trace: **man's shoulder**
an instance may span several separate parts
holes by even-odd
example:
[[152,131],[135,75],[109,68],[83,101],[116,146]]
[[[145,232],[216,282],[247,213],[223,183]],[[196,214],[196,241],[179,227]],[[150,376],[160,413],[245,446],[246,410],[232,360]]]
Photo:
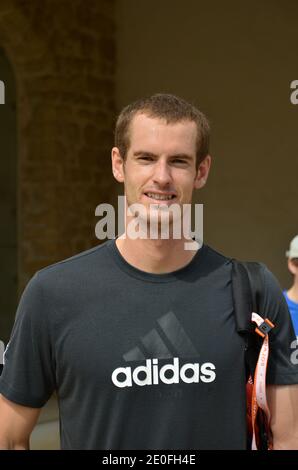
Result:
[[78,279],[82,278],[95,270],[99,271],[105,268],[107,253],[107,249],[108,241],[89,249],[76,254],[70,257],[49,265],[37,271],[34,277],[40,282],[44,283],[53,279],[57,282],[60,278],[66,281],[70,278],[74,277]]
[[232,258],[226,255],[225,255],[213,247],[212,248],[209,244],[205,244],[204,242],[203,247],[209,256],[212,256],[223,261],[227,261],[228,262],[232,260]]
[[216,249],[207,244],[204,243],[203,246],[204,259],[208,266],[214,265],[215,267],[217,266],[228,265],[232,263],[232,258],[226,255],[225,255]]

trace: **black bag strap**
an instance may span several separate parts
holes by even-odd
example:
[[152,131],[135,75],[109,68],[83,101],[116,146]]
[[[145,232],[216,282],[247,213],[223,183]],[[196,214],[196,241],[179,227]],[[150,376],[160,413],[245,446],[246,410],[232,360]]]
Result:
[[245,335],[246,339],[246,351],[247,373],[247,379],[250,374],[253,378],[262,342],[261,338],[254,332],[255,326],[251,321],[251,315],[253,311],[262,315],[262,312],[259,311],[260,300],[264,284],[262,272],[262,265],[257,262],[242,262],[232,258],[232,288],[234,305],[234,309],[236,320],[236,328],[239,333]]
[[243,262],[233,259],[232,260],[232,284],[233,296],[236,320],[236,327],[238,332],[251,332],[255,329],[251,321],[251,315],[252,311],[259,313],[259,308],[260,300],[263,289],[263,284],[262,267],[261,263],[255,262]]
[[[254,332],[255,326],[251,321],[251,314],[253,311],[263,316],[260,310],[262,292],[264,288],[263,268],[261,263],[253,262],[242,262],[232,259],[232,285],[235,315],[236,317],[236,327],[238,332],[245,335],[246,341],[246,379],[248,380],[249,376],[254,377],[255,370],[263,340]],[[259,450],[268,450],[269,441],[268,436],[268,430],[265,421],[264,415],[262,413],[257,416],[259,431]],[[247,447],[249,450],[252,444],[248,438]]]

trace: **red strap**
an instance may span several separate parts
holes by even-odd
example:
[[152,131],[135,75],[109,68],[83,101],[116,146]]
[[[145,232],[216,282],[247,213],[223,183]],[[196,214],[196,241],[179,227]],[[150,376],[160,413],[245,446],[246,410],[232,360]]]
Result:
[[[257,328],[255,330],[263,339],[263,343],[260,352],[254,376],[251,407],[252,419],[252,430],[253,434],[252,445],[252,450],[257,450],[256,433],[256,429],[257,425],[256,420],[259,407],[264,411],[267,419],[268,426],[270,429],[270,413],[266,396],[266,375],[269,353],[269,344],[268,333],[274,326],[270,320],[266,319],[265,320],[256,313],[252,312],[251,320],[257,324]],[[272,442],[269,442],[269,449],[272,449]]]

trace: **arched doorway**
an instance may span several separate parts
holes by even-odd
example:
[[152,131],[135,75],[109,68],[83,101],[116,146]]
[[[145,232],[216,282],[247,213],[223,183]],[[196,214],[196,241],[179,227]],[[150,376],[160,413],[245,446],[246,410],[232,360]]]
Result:
[[3,50],[0,47],[0,79],[4,84],[4,93],[5,103],[0,105],[0,218],[1,216],[0,228],[0,340],[7,343],[14,320],[15,313],[17,302],[17,205],[17,147],[16,108],[16,89],[14,75],[12,68]]

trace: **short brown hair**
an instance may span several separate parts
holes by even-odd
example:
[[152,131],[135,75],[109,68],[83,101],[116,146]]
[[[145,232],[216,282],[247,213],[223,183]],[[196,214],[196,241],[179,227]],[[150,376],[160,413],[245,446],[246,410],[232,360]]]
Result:
[[209,150],[210,128],[208,120],[205,115],[194,106],[183,99],[171,94],[155,94],[150,97],[138,100],[127,106],[122,110],[117,119],[115,130],[115,145],[119,150],[121,156],[125,160],[130,144],[129,128],[134,117],[137,113],[145,113],[148,117],[165,119],[167,124],[171,124],[183,121],[193,121],[197,126],[197,138],[196,161],[196,168],[199,164],[208,154]]

